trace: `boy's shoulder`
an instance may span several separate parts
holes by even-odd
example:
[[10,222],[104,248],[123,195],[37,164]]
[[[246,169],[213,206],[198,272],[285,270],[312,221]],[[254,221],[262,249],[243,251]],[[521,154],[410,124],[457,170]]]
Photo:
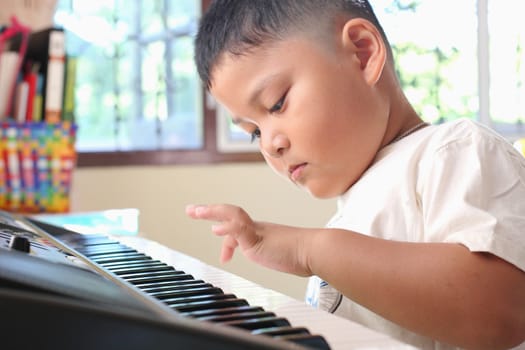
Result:
[[476,133],[480,132],[483,133],[488,132],[491,134],[495,133],[491,129],[477,121],[471,119],[465,118],[460,118],[454,120],[448,121],[441,124],[436,124],[436,126],[440,132],[449,133],[451,136],[456,135],[461,135],[471,133]]
[[510,145],[510,142],[491,128],[475,120],[464,118],[454,120],[433,126],[434,131],[431,138],[434,139],[438,142],[444,144],[459,142],[463,140],[469,140],[477,142],[482,142],[486,141],[491,142],[502,143]]
[[447,159],[450,157],[472,157],[472,159],[484,159],[484,161],[491,162],[495,159],[506,159],[511,162],[517,164],[521,167],[525,167],[525,158],[513,145],[511,141],[489,127],[477,121],[468,119],[459,119],[430,127],[426,135],[420,139],[418,144],[415,148],[414,152],[428,161],[435,161],[437,156],[441,159]]
[[381,150],[375,161],[396,158],[398,162],[404,159],[408,162],[419,163],[424,164],[435,161],[436,157],[454,157],[460,154],[483,155],[489,157],[505,154],[513,158],[521,158],[517,161],[525,165],[525,158],[521,157],[510,141],[489,127],[477,121],[464,118],[437,124],[433,124]]

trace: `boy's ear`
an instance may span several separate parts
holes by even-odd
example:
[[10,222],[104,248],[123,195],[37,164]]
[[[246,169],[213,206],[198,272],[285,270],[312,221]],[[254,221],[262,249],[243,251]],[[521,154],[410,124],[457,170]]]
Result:
[[363,72],[366,82],[370,85],[376,84],[380,77],[387,59],[387,49],[381,35],[375,26],[368,21],[361,18],[356,18],[347,21],[344,25],[342,32],[342,40],[343,48],[356,56],[360,63],[360,67]]

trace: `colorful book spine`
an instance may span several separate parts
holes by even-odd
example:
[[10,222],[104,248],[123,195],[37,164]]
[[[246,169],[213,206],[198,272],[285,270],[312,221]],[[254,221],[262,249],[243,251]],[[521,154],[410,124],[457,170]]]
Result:
[[49,211],[56,212],[64,212],[69,210],[69,191],[71,184],[71,178],[76,158],[76,154],[73,146],[75,130],[74,126],[70,123],[65,122],[53,129],[53,136],[48,139],[51,140],[52,155],[51,166],[51,186],[53,190],[52,196],[49,205]]
[[15,93],[14,108],[13,114],[12,116],[14,120],[21,123],[25,121],[26,117],[28,103],[29,91],[29,86],[28,82],[24,80],[20,80],[16,85]]
[[75,108],[75,91],[77,68],[78,62],[78,58],[73,56],[66,56],[66,70],[64,88],[64,96],[63,103],[62,120],[65,121],[73,122],[75,118],[74,116]]
[[11,116],[11,101],[13,97],[16,84],[18,62],[20,59],[18,52],[11,51],[1,52],[0,50],[0,119],[5,120],[6,118]]
[[61,130],[57,127],[53,128],[51,125],[48,129],[48,141],[51,152],[50,153],[50,179],[52,191],[51,193],[49,205],[50,211],[57,212],[60,201],[61,194],[60,187],[61,166],[60,161],[61,143],[60,145],[61,134]]
[[43,84],[44,79],[42,74],[37,74],[37,78],[36,87],[35,93],[33,101],[33,106],[32,121],[36,122],[40,122],[42,120],[44,99]]
[[34,140],[32,138],[32,125],[28,123],[25,123],[20,126],[20,134],[19,138],[20,146],[20,155],[22,187],[22,201],[21,206],[23,212],[29,213],[38,211],[36,203],[36,188],[33,151],[35,148]]
[[47,64],[45,96],[45,121],[51,123],[57,123],[61,120],[61,116],[63,103],[64,81],[65,73],[65,34],[63,30],[51,30],[49,34],[49,55]]
[[7,191],[8,193],[7,185],[7,181],[6,168],[7,168],[5,160],[6,148],[6,139],[4,129],[3,127],[0,127],[0,208],[7,208]]
[[30,64],[27,69],[27,71],[24,76],[24,80],[28,83],[28,91],[27,104],[25,120],[27,122],[33,121],[34,106],[35,96],[37,92],[38,75],[37,70],[38,72],[38,65],[34,66]]
[[7,173],[7,182],[6,180],[8,191],[7,200],[8,210],[17,211],[20,209],[22,197],[22,189],[19,158],[18,153],[18,129],[16,125],[12,123],[8,123],[5,131],[7,144],[6,145]]

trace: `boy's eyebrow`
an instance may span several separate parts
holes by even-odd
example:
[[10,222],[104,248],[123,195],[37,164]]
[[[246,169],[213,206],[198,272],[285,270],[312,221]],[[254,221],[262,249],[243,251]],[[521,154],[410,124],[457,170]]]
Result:
[[[254,89],[249,98],[249,103],[250,105],[254,105],[259,98],[261,94],[267,87],[270,83],[278,77],[278,74],[273,74],[266,77],[256,84]],[[241,117],[237,117],[233,116],[232,119],[232,123],[235,125],[242,123],[245,119]]]
[[254,105],[263,91],[265,90],[270,83],[278,77],[278,74],[273,74],[266,77],[256,84],[254,89],[250,96],[249,101],[250,105]]

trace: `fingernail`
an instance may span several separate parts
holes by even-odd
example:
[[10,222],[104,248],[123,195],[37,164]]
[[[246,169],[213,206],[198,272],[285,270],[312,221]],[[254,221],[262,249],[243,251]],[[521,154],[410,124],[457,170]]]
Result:
[[205,213],[206,209],[207,208],[202,206],[198,206],[195,208],[195,212],[197,215],[201,215]]

